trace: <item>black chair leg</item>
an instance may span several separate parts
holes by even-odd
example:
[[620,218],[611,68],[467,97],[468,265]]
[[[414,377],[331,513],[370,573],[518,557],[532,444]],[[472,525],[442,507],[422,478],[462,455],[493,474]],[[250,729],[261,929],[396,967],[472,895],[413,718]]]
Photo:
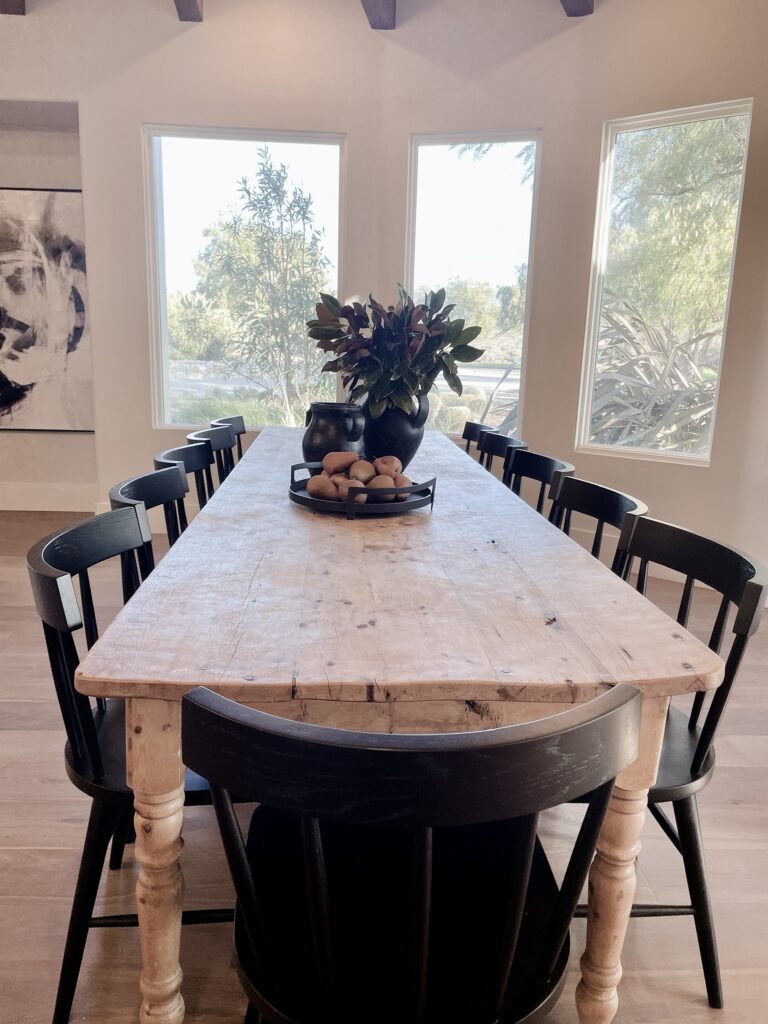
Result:
[[93,800],[87,829],[62,962],[52,1024],[68,1024],[91,919],[108,845],[119,821],[120,805],[106,804]]
[[719,1009],[723,1007],[723,997],[714,925],[706,878],[703,847],[696,797],[692,796],[673,804],[691,902],[693,909],[699,947],[707,991],[709,1006]]
[[135,841],[135,832],[133,828],[133,805],[129,802],[117,825],[112,840],[109,862],[109,870],[117,870],[121,868],[126,844]]

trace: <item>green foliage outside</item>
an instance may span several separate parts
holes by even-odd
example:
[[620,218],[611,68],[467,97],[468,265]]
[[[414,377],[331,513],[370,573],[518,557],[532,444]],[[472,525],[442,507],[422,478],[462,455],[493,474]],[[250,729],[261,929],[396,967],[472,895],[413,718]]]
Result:
[[[315,226],[311,195],[290,184],[288,167],[273,164],[267,147],[261,148],[255,173],[240,183],[241,206],[236,215],[221,219],[205,232],[206,244],[195,263],[199,282],[191,292],[167,295],[167,306],[172,392],[172,421],[195,424],[237,411],[253,424],[300,424],[310,400],[335,399],[335,379],[321,372],[323,357],[306,334],[305,322],[312,314],[317,293],[330,291],[329,263],[323,252],[321,232]],[[520,368],[527,266],[516,267],[512,283],[499,287],[489,283],[452,278],[445,289],[449,300],[456,304],[456,317],[482,325],[486,352],[481,363],[496,368],[499,379]],[[512,390],[490,394],[470,384],[459,397],[444,387],[430,392],[430,427],[447,431],[460,431],[466,418],[480,418],[498,425],[515,425],[518,387],[514,376]],[[535,147],[520,156],[532,174]],[[204,378],[205,388],[194,386]]]
[[189,294],[168,296],[168,323],[171,360],[200,360],[215,363],[230,375],[245,379],[251,386],[238,395],[227,396],[224,391],[202,399],[182,395],[174,400],[172,418],[177,422],[199,422],[208,418],[207,411],[215,406],[220,414],[245,411],[242,404],[248,400],[254,412],[245,415],[248,423],[296,425],[304,422],[304,413],[311,399],[335,398],[335,381],[321,375],[322,355],[306,337],[305,322],[312,311],[317,292],[328,289],[330,264],[323,250],[322,233],[315,227],[311,196],[288,181],[288,167],[273,165],[267,146],[259,150],[259,163],[254,179],[244,178],[240,185],[241,209],[233,218],[220,220],[206,231],[206,245],[195,265],[198,276],[198,286]]
[[747,124],[746,114],[679,125],[621,133],[616,140],[610,233],[589,431],[591,442],[690,453],[705,452],[709,447],[744,158]]

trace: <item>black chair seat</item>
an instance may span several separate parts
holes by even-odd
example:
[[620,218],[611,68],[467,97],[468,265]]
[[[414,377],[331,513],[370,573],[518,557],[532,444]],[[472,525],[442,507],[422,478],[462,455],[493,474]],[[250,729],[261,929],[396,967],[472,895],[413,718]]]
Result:
[[668,716],[656,783],[649,793],[649,803],[653,804],[678,800],[692,795],[706,786],[714,770],[715,764],[714,749],[710,749],[700,770],[693,772],[692,767],[696,750],[701,734],[701,729],[690,729],[688,715],[671,706]]
[[[103,775],[99,778],[82,763],[77,764],[68,741],[65,748],[65,763],[68,776],[77,788],[93,797],[106,802],[119,802],[132,799],[132,792],[126,782],[125,735],[125,702],[119,698],[107,699],[105,711],[97,708],[93,711],[102,759]],[[187,769],[185,784],[185,805],[190,806],[210,805],[212,801],[209,786],[206,779]]]
[[[335,1024],[388,1024],[401,1019],[410,997],[412,949],[403,941],[412,911],[412,835],[408,829],[352,826],[325,822],[322,828],[332,919],[333,962],[341,966],[338,981],[345,998],[334,1018]],[[499,939],[512,887],[519,883],[504,866],[509,821],[481,826],[485,836],[479,838],[477,826],[435,830],[432,905],[429,1009],[423,1024],[490,1024],[494,1017],[478,1005],[477,996],[499,954]],[[241,912],[236,912],[235,943],[241,977],[250,998],[268,1020],[310,1024],[318,1022],[319,982],[312,942],[299,818],[262,806],[253,813],[246,848],[253,877],[270,880],[258,894],[263,916],[266,962],[253,952]],[[518,947],[499,1020],[501,1024],[542,1019],[561,994],[570,947],[566,940],[551,978],[542,981],[534,976],[558,889],[544,850],[537,841]],[[461,978],[461,984],[445,983],[450,978]]]

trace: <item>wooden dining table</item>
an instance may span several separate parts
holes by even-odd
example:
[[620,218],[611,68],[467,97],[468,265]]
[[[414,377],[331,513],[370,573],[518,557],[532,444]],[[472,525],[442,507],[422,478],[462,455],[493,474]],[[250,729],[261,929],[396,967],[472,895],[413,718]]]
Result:
[[429,431],[408,473],[416,480],[437,477],[435,506],[397,517],[357,518],[317,514],[288,500],[290,466],[302,460],[300,429],[265,428],[232,473],[84,659],[77,673],[77,688],[85,694],[126,698],[127,773],[135,795],[138,877],[136,893],[143,960],[140,1020],[145,1024],[180,1024],[184,1016],[179,956],[183,886],[181,862],[184,794],[180,741],[181,697],[201,684],[236,701],[301,721],[382,732],[421,732],[483,729],[553,714],[622,682],[637,686],[644,695],[639,757],[618,777],[590,873],[587,934],[576,1001],[581,1024],[608,1024],[617,1012],[622,947],[635,889],[635,867],[649,788],[655,779],[670,697],[718,686],[724,669],[719,657],[526,504],[442,434]]

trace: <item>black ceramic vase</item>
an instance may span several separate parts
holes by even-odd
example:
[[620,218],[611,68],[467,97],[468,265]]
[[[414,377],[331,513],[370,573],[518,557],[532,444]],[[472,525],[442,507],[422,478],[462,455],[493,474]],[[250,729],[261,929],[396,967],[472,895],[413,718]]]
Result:
[[365,422],[362,409],[357,405],[348,403],[312,402],[307,415],[307,428],[303,437],[302,446],[305,462],[320,462],[328,452],[344,451],[355,451],[363,455],[363,431]]
[[366,401],[362,407],[365,416],[364,443],[366,457],[370,459],[388,455],[396,456],[400,461],[404,469],[413,459],[423,439],[424,427],[429,411],[429,402],[427,397],[422,395],[418,399],[418,411],[409,415],[398,408],[388,408],[377,418],[370,417]]

